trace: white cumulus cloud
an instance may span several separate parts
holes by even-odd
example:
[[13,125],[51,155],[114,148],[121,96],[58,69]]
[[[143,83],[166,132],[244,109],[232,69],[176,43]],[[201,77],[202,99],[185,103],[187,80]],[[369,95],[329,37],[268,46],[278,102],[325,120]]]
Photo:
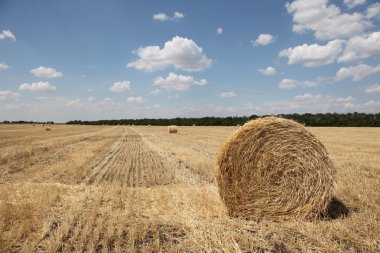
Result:
[[349,8],[350,8],[350,9],[363,4],[367,1],[365,0],[344,0],[344,4]]
[[90,102],[95,102],[96,101],[96,97],[89,97],[86,99]]
[[0,34],[0,40],[6,39],[6,38],[10,39],[14,41],[16,41],[16,38],[14,34],[9,30],[3,30]]
[[70,107],[71,106],[73,106],[80,103],[80,99],[73,99],[75,100],[70,100],[66,102],[66,105]]
[[22,91],[52,91],[56,90],[56,87],[52,85],[48,82],[44,82],[40,81],[41,82],[34,82],[30,84],[28,83],[24,83],[19,86],[19,90]]
[[348,62],[367,58],[376,55],[380,54],[380,32],[374,32],[369,34],[361,36],[355,36],[349,39],[345,48],[342,54],[338,59],[338,62]]
[[380,101],[375,101],[371,100],[367,102],[366,101],[365,106],[374,107],[378,107],[376,108],[380,109]]
[[377,84],[366,88],[365,91],[365,93],[380,93],[380,84]]
[[0,70],[5,70],[9,68],[9,66],[5,63],[3,62],[2,64],[0,61]]
[[184,18],[185,15],[183,13],[179,12],[176,11],[174,14],[174,18],[177,19]]
[[218,94],[219,97],[225,98],[236,97],[236,94],[232,91],[228,92],[223,92]]
[[360,64],[355,66],[343,67],[338,70],[335,76],[335,81],[340,81],[347,78],[351,78],[354,81],[359,81],[370,75],[380,72],[380,64],[376,66],[373,67],[365,64]]
[[318,79],[314,81],[300,81],[292,79],[282,79],[278,85],[278,87],[281,89],[293,89],[297,87],[307,88],[311,87],[315,87],[320,86],[321,82],[322,81]]
[[367,8],[366,16],[368,19],[375,18],[376,18],[380,19],[380,3],[375,3],[371,5]]
[[217,28],[217,34],[219,34],[219,35],[223,33],[223,29],[224,28],[221,27]]
[[165,21],[170,19],[168,15],[164,13],[158,13],[153,15],[153,19],[159,21]]
[[40,67],[32,69],[30,72],[32,74],[38,77],[47,78],[57,78],[62,77],[62,73],[60,72],[59,72],[53,68],[46,67],[40,66]]
[[178,75],[174,73],[169,73],[169,74],[166,78],[160,77],[156,78],[154,81],[154,85],[159,86],[159,87],[164,89],[171,90],[183,91],[188,89],[192,86],[202,86],[207,84],[207,80],[206,79],[196,80],[191,76]]
[[138,60],[128,63],[126,67],[132,67],[141,70],[148,71],[163,70],[172,64],[175,68],[187,71],[201,71],[211,67],[212,61],[203,53],[203,49],[196,44],[193,40],[177,36],[168,41],[167,41],[162,49],[158,46],[141,47],[135,53],[139,56]]
[[315,94],[308,93],[306,93],[302,95],[298,95],[294,97],[295,100],[304,101],[309,101],[307,102],[318,100],[322,98],[323,97],[319,94],[313,95]]
[[165,13],[158,13],[153,15],[153,19],[157,21],[175,21],[183,18],[186,16],[182,13],[177,11],[175,11],[172,17],[169,16]]
[[273,36],[274,35],[268,34],[260,34],[255,41],[252,41],[252,45],[254,46],[258,46],[260,45],[264,46],[274,42],[275,40]]
[[305,44],[291,48],[285,49],[279,52],[279,57],[288,57],[288,64],[302,64],[307,67],[315,67],[329,64],[333,63],[339,54],[342,50],[342,46],[343,42],[342,40],[334,40],[329,42],[325,45],[311,44],[312,45]]
[[323,40],[344,39],[349,38],[355,35],[360,34],[373,25],[372,23],[365,18],[361,13],[342,13],[340,8],[333,4],[329,4],[330,0],[296,0],[286,4],[287,12],[293,15],[293,31],[299,33],[310,31],[314,32],[314,36],[318,39]]
[[335,100],[338,102],[353,102],[357,100],[355,98],[351,96],[346,96],[348,97],[338,98]]
[[143,102],[143,98],[140,96],[136,96],[138,97],[128,97],[127,100],[128,103],[141,103]]
[[161,90],[159,89],[154,89],[154,90],[150,92],[150,94],[155,95],[157,95],[161,93]]
[[122,81],[115,82],[110,88],[110,91],[117,92],[122,92],[129,91],[130,89],[130,81],[124,80]]
[[11,98],[15,98],[19,96],[19,93],[14,92],[7,90],[0,90],[0,100],[11,99]]
[[258,69],[258,73],[259,72],[265,75],[271,76],[276,74],[276,69],[274,67],[268,66],[267,68],[263,69]]

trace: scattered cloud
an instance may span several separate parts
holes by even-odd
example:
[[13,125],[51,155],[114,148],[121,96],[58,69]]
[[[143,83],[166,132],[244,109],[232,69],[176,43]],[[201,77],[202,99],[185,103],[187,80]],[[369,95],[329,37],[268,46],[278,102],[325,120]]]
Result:
[[375,3],[371,5],[367,8],[366,15],[367,19],[376,18],[380,19],[380,3]]
[[310,93],[306,93],[302,95],[298,95],[294,97],[295,100],[302,101],[314,101],[318,100],[322,98],[322,94],[321,96],[320,94],[314,95]]
[[109,97],[105,97],[104,100],[106,102],[111,102],[112,100],[113,99]]
[[180,19],[184,18],[185,15],[183,13],[175,11],[172,17],[169,16],[165,13],[158,13],[153,15],[153,19],[157,21],[176,21]]
[[130,81],[124,80],[123,81],[119,81],[114,83],[110,88],[110,91],[115,92],[122,92],[129,91],[130,89]]
[[177,19],[184,18],[185,16],[183,13],[179,12],[176,11],[174,14],[174,18]]
[[15,43],[16,39],[16,38],[14,34],[9,30],[3,30],[0,34],[0,40],[7,39],[7,38],[13,40]]
[[158,104],[156,104],[152,107],[155,109],[162,107]]
[[165,21],[170,19],[170,18],[167,14],[163,13],[158,13],[153,15],[153,19],[159,21]]
[[2,64],[0,61],[0,70],[5,70],[9,68],[9,66],[5,63],[3,62]]
[[293,79],[283,79],[278,85],[279,88],[282,89],[293,89],[297,87],[298,81]]
[[360,111],[370,111],[370,110],[363,108],[364,104],[359,104],[355,103],[355,98],[350,97],[342,98],[338,98],[334,96],[328,95],[306,93],[299,95],[295,96],[292,100],[284,101],[278,101],[268,102],[261,106],[262,110],[268,113],[292,113],[296,112],[301,113],[316,113],[337,112]]
[[156,78],[154,81],[154,85],[159,86],[159,87],[164,89],[171,90],[183,91],[188,89],[192,86],[203,86],[207,84],[207,80],[206,79],[196,80],[191,76],[178,75],[174,73],[171,72],[166,78],[160,77]]
[[222,33],[223,35],[223,29],[224,28],[221,27],[217,28],[217,34],[221,35]]
[[335,76],[335,81],[340,81],[347,78],[351,78],[353,82],[354,81],[359,81],[365,78],[370,75],[380,72],[380,64],[376,66],[373,67],[365,64],[361,64],[359,65],[347,67],[343,67],[338,70]]
[[307,67],[315,67],[330,64],[334,62],[342,50],[342,46],[343,42],[342,40],[334,40],[329,42],[325,45],[311,44],[312,45],[305,44],[291,48],[285,49],[279,52],[279,57],[288,57],[288,64],[302,64]]
[[320,86],[322,81],[322,78],[318,78],[317,80],[313,81],[300,81],[292,79],[285,79],[281,80],[278,86],[280,89],[293,89],[297,87],[307,88]]
[[[345,39],[364,32],[368,28],[372,26],[371,22],[365,19],[363,15],[359,13],[342,13],[340,8],[333,4],[329,4],[329,0],[319,0],[315,1],[305,0],[297,0],[286,4],[286,6],[288,13],[293,15],[293,31],[299,33],[310,31],[314,32],[314,36],[318,39],[322,40]],[[349,1],[353,3],[358,1]]]
[[267,68],[263,69],[258,69],[258,72],[262,73],[263,75],[272,76],[276,74],[276,69],[274,67],[268,66]]
[[232,91],[228,92],[223,92],[218,94],[219,97],[226,98],[236,97],[236,94]]
[[96,101],[96,97],[89,97],[86,99],[90,102],[95,102]]
[[19,97],[20,94],[18,93],[7,90],[0,90],[0,100],[4,100],[14,98]]
[[40,81],[41,82],[34,82],[30,84],[28,83],[24,83],[19,86],[19,90],[22,91],[52,91],[56,90],[56,87],[52,85],[48,82],[44,82]]
[[93,90],[94,89],[90,88],[88,89],[87,90],[88,94],[89,93],[93,92]]
[[376,55],[380,54],[380,32],[375,32],[362,36],[355,36],[349,39],[345,48],[342,54],[338,59],[338,62],[348,62],[367,58]]
[[141,103],[143,102],[143,98],[140,96],[136,96],[138,97],[128,97],[127,100],[128,103]]
[[275,41],[274,37],[270,34],[260,34],[256,40],[251,42],[253,46],[260,46],[258,45],[264,46],[269,44],[275,42]]
[[75,100],[70,100],[66,102],[66,105],[70,107],[71,106],[72,106],[76,105],[80,103],[80,99],[73,99]]
[[380,84],[377,84],[366,88],[365,91],[365,93],[380,93]]
[[57,71],[53,68],[51,68],[40,66],[40,67],[32,69],[30,72],[32,74],[38,77],[47,78],[57,78],[62,77],[62,73]]
[[161,90],[159,89],[154,89],[154,90],[150,92],[150,94],[155,95],[157,95],[161,93]]
[[139,56],[138,60],[128,63],[127,67],[131,67],[150,72],[157,70],[163,70],[172,64],[175,68],[187,71],[201,71],[211,67],[212,61],[203,53],[203,49],[196,44],[193,40],[177,36],[168,41],[167,41],[162,49],[158,46],[151,46],[139,48],[135,53]]
[[350,9],[363,4],[367,1],[365,0],[344,0],[344,4],[349,8],[350,8]]
[[378,113],[380,110],[380,101],[377,101],[371,100],[367,102],[364,105],[364,107],[365,111],[369,112]]
[[351,96],[346,96],[348,97],[341,98],[337,98],[336,101],[339,102],[353,102],[357,100],[355,98]]
[[380,101],[374,101],[372,100],[367,102],[366,101],[365,106],[373,107],[377,107],[376,108],[380,109]]

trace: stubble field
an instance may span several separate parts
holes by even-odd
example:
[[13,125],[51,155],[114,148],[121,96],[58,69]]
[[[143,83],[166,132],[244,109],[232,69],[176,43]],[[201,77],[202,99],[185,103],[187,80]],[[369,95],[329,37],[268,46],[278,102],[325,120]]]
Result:
[[237,127],[179,127],[179,134],[168,134],[166,127],[131,126],[77,126],[55,125],[48,132],[40,125],[0,125],[0,252],[380,252],[380,128],[309,128],[326,146],[337,169],[337,187],[336,198],[331,204],[329,217],[314,221],[297,221],[275,222],[266,219],[248,221],[229,217],[220,199],[214,178],[215,158],[219,146]]

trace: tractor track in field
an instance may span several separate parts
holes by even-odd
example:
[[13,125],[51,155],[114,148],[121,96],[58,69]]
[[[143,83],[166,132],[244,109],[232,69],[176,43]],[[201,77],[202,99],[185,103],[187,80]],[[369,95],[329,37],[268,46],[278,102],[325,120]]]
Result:
[[107,156],[98,164],[94,166],[84,181],[85,184],[99,185],[107,185],[119,187],[148,187],[156,185],[166,185],[174,182],[173,181],[174,177],[172,168],[166,162],[158,153],[148,147],[142,138],[140,134],[131,129],[127,128],[125,132],[120,139],[115,142]]

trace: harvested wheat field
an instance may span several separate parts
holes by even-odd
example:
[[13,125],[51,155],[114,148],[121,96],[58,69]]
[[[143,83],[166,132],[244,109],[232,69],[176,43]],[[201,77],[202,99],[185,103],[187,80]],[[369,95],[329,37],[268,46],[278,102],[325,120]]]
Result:
[[168,134],[168,127],[144,126],[84,126],[54,125],[49,132],[43,126],[21,125],[0,125],[0,252],[380,252],[380,128],[308,128],[325,146],[336,169],[336,192],[325,217],[312,220],[292,219],[284,221],[276,221],[260,218],[247,220],[230,217],[220,197],[215,179],[216,156],[220,146],[238,127],[178,127],[178,134]]

